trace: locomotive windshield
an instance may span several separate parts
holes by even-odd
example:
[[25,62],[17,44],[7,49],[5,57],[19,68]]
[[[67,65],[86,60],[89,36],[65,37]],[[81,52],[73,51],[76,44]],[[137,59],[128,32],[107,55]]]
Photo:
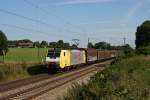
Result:
[[60,57],[60,50],[49,50],[47,56],[50,57]]

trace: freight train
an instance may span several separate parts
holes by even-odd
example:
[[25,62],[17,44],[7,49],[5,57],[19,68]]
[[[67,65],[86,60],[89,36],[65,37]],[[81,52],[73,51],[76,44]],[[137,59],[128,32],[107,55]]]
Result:
[[117,57],[120,55],[119,51],[115,50],[100,50],[92,49],[82,48],[80,49],[52,49],[48,50],[48,52],[46,58],[46,62],[47,66],[53,69],[58,69],[56,70],[62,69],[60,70],[65,69],[75,68],[82,65],[95,63],[100,61],[109,59]]

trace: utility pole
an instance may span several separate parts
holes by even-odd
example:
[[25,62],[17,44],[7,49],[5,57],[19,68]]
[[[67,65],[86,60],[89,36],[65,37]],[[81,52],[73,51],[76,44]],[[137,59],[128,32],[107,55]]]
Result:
[[77,47],[78,47],[80,40],[78,39],[72,39],[72,40]]
[[89,47],[90,38],[88,38],[88,41],[87,48],[89,48],[88,45]]
[[38,55],[37,53],[38,57],[39,63],[40,61],[40,47],[38,45]]
[[124,46],[126,43],[126,38],[124,36],[123,40]]

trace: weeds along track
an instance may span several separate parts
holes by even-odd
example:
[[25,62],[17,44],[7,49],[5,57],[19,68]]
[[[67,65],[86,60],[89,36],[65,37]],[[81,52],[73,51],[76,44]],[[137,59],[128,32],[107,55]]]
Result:
[[[97,65],[104,65],[100,63],[96,64],[94,64],[87,67],[81,68],[77,70],[65,73],[60,75],[56,75],[52,76],[43,74],[44,75],[32,77],[28,79],[23,80],[23,78],[20,82],[18,79],[18,83],[14,81],[14,85],[10,85],[11,83],[12,82],[8,83],[8,87],[9,85],[11,89],[6,88],[6,86],[5,85],[1,85],[4,87],[0,87],[1,88],[0,95],[0,100],[29,100],[41,95],[51,90],[67,83],[73,80],[80,78],[80,77],[85,75],[89,73],[97,70]],[[4,92],[3,90],[4,88]]]

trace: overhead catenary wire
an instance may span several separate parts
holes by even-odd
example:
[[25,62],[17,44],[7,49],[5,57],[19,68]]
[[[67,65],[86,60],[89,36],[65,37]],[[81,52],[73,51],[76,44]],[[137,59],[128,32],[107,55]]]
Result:
[[15,13],[7,10],[1,9],[0,8],[0,12],[6,13],[12,15],[19,17],[24,19],[29,20],[33,22],[39,23],[44,25],[47,26],[56,27],[54,26],[39,20],[28,17]]
[[[26,28],[15,25],[6,24],[2,23],[0,23],[1,26],[9,27],[10,28],[22,30],[27,32],[34,33],[32,32],[41,33],[39,34],[35,34],[38,35],[43,36],[44,34],[47,38],[49,35],[48,33],[50,32],[46,32],[39,30],[30,28]],[[57,36],[58,37],[61,35],[56,33],[50,36],[52,37]]]
[[[60,31],[61,33],[63,30],[63,29],[57,27],[48,23],[44,22],[40,20],[35,19],[30,17],[28,17],[15,13],[11,11],[5,10],[0,8],[0,12],[1,12],[11,15],[24,19],[30,21],[44,25],[49,28],[53,27],[54,28]],[[64,31],[68,32],[72,32],[73,31],[65,30]],[[79,35],[79,34],[78,33],[78,35]]]
[[[39,31],[38,30],[34,30],[26,28],[16,26],[4,24],[0,24],[0,26],[4,26],[10,29],[14,29],[21,30],[25,32],[26,32],[27,35],[30,35],[36,32],[37,33],[39,33]],[[42,36],[47,37],[48,37],[48,35],[42,32],[43,33],[40,32],[40,34],[36,34],[36,36],[40,37],[44,37]],[[24,35],[25,35],[25,34],[24,33]]]
[[[83,32],[86,33],[88,32],[84,29],[76,25],[74,25],[67,20],[62,18],[63,17],[61,17],[50,12],[46,10],[38,5],[34,3],[29,1],[30,0],[22,0],[25,2],[29,5],[34,7],[35,8],[39,9],[40,10],[46,14],[50,14],[56,17],[56,18],[61,20],[61,21],[65,22],[65,24],[71,25],[73,27],[77,27],[78,29],[82,29]],[[75,32],[73,33],[77,33],[79,32]],[[81,34],[80,33],[80,35],[81,35]]]
[[[30,33],[30,31],[39,33],[43,35],[43,33],[46,37],[47,36],[49,35],[47,33],[49,32],[45,32],[38,30],[29,28],[19,27],[21,26],[12,25],[1,23],[0,24],[0,25],[13,28],[25,31],[29,31]],[[55,33],[54,35],[56,35]]]

